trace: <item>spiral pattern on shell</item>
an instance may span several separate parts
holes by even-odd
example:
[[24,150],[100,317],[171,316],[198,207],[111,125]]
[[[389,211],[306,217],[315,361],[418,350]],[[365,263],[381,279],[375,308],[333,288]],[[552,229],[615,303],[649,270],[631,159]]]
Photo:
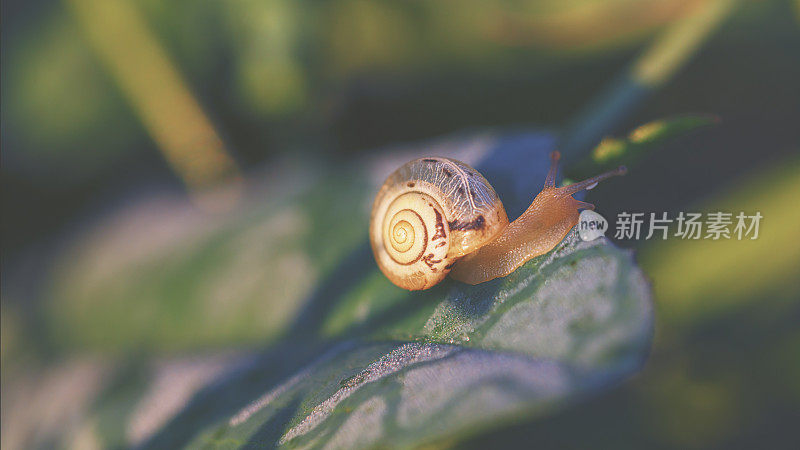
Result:
[[407,163],[392,174],[383,185],[374,202],[370,226],[370,241],[379,267],[390,280],[401,287],[412,290],[425,289],[441,281],[448,273],[457,259],[489,241],[508,224],[508,218],[496,193],[483,176],[469,166],[459,161],[446,158],[424,158]]

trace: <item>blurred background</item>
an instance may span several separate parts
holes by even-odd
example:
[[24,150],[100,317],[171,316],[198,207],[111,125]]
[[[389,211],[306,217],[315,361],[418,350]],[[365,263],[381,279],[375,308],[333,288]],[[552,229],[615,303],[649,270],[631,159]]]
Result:
[[[603,137],[623,137],[641,123],[696,113],[714,119],[637,155],[625,180],[592,190],[591,199],[609,219],[619,212],[760,211],[764,217],[758,241],[617,241],[618,246],[635,249],[638,263],[652,281],[656,307],[656,332],[651,356],[641,374],[586,404],[531,423],[513,424],[461,444],[517,443],[532,435],[553,446],[582,448],[600,443],[621,448],[795,447],[800,409],[800,249],[796,208],[800,181],[800,1],[668,0],[402,1],[186,0],[3,0],[2,5],[2,307],[2,441],[4,449],[81,442],[84,420],[106,405],[124,405],[103,414],[128,418],[141,391],[131,383],[107,387],[117,371],[162,364],[183,375],[187,398],[242,352],[254,351],[282,335],[298,308],[288,299],[303,298],[364,236],[366,221],[361,228],[335,227],[336,243],[306,241],[309,234],[374,192],[373,166],[406,148],[442,145],[454,136],[472,143],[522,131],[551,138],[565,152],[567,177],[576,173]],[[102,436],[108,446],[140,442],[158,426],[147,424]],[[314,221],[289,214],[276,219],[271,210],[302,203]],[[262,269],[273,262],[277,268],[271,276]]]

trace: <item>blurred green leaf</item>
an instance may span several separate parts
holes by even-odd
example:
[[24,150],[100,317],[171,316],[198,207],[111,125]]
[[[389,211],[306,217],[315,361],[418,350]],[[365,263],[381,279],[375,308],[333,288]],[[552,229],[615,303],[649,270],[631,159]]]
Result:
[[704,212],[728,212],[735,215],[742,211],[749,215],[759,212],[763,216],[757,239],[695,240],[672,239],[664,241],[656,241],[642,250],[641,262],[655,282],[655,292],[664,318],[677,324],[696,321],[761,299],[765,296],[785,297],[787,293],[797,292],[799,281],[797,275],[800,271],[800,242],[797,238],[797,212],[790,206],[796,203],[797,186],[800,181],[800,159],[791,156],[778,164],[734,185],[724,194],[718,194],[695,209]]
[[[312,183],[307,181],[314,171],[287,169],[282,176],[275,175],[272,200],[259,205],[250,204],[232,214],[212,216],[200,212],[184,199],[165,196],[148,199],[107,218],[94,227],[58,260],[50,288],[48,318],[53,327],[57,344],[61,349],[82,348],[114,353],[140,348],[158,351],[197,349],[232,343],[259,343],[276,337],[288,327],[314,286],[332,270],[363,235],[368,220],[365,209],[344,210],[339,205],[356,203],[365,196],[364,180],[356,177],[323,176]],[[283,183],[284,193],[276,192]]]
[[56,8],[17,39],[13,40],[3,58],[9,61],[3,69],[3,143],[12,157],[3,161],[10,162],[12,168],[37,177],[37,181],[44,183],[64,182],[68,185],[105,170],[133,149],[138,130],[118,93],[87,45],[79,27],[64,10]]
[[623,138],[606,137],[591,151],[589,155],[569,170],[570,176],[576,179],[583,179],[593,175],[602,170],[608,170],[619,165],[634,165],[649,152],[662,145],[674,138],[682,136],[699,129],[719,123],[719,118],[712,115],[687,115],[656,120],[645,124],[636,128]]
[[[712,115],[688,115],[685,116],[663,119],[650,122],[640,126],[635,129],[628,135],[627,140],[629,145],[651,145],[661,143],[666,139],[682,135],[690,131],[701,127],[719,123],[719,118]],[[607,155],[603,155],[598,146],[592,153],[592,157],[596,162],[601,163],[608,159]]]

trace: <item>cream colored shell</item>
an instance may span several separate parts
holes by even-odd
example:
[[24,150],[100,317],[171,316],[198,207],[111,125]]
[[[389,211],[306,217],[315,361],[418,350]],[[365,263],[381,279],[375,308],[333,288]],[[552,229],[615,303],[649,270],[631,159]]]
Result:
[[380,269],[393,282],[403,288],[413,290],[425,289],[441,281],[451,269],[456,259],[479,248],[491,240],[508,225],[508,219],[502,204],[495,191],[483,176],[467,164],[450,158],[422,158],[405,164],[389,176],[377,195],[372,209],[370,225],[370,242]]

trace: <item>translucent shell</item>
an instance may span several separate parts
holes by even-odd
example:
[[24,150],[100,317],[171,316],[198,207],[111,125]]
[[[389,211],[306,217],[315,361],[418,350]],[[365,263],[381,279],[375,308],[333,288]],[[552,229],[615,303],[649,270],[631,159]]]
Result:
[[508,225],[508,218],[501,202],[493,188],[483,176],[467,164],[450,158],[422,158],[405,164],[389,176],[377,195],[372,209],[370,225],[370,240],[374,255],[382,272],[393,282],[403,288],[413,290],[426,289],[441,281],[451,269],[457,258],[474,251],[493,239]]

